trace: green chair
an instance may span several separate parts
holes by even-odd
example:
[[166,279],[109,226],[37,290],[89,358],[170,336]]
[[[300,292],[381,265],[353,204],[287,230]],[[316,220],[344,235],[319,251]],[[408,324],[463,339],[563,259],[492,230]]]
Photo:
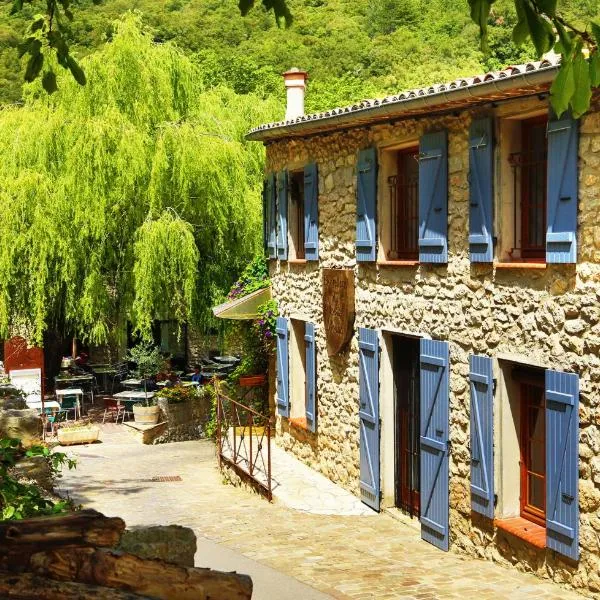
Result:
[[57,412],[56,421],[64,421],[69,420],[69,415],[72,411],[73,415],[73,420],[77,420],[79,407],[77,395],[63,395],[61,401],[59,401],[61,405],[60,409]]

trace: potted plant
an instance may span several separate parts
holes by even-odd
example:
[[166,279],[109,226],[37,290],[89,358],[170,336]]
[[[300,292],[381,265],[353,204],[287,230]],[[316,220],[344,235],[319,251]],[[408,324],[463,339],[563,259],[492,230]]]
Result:
[[160,409],[155,403],[147,398],[148,388],[147,384],[149,379],[157,374],[164,368],[165,360],[158,348],[146,342],[142,342],[130,349],[127,356],[127,360],[136,363],[135,375],[143,381],[145,399],[143,404],[135,404],[133,407],[134,421],[141,424],[155,424],[158,422]]

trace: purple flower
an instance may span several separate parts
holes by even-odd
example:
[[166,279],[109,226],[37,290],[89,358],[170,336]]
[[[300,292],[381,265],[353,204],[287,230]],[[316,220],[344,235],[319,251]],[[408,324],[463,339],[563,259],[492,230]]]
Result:
[[265,333],[265,337],[267,338],[271,338],[272,336],[272,334],[270,330],[267,330]]

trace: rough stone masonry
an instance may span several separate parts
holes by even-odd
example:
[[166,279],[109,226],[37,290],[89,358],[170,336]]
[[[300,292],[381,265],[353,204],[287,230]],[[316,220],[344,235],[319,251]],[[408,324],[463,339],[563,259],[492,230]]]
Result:
[[[468,131],[471,120],[479,116],[476,108],[434,118],[421,118],[327,133],[311,137],[277,140],[267,144],[267,172],[299,168],[315,160],[319,170],[319,263],[270,262],[273,290],[283,316],[307,320],[317,325],[317,394],[318,430],[315,435],[278,417],[277,442],[324,475],[357,494],[359,481],[358,346],[356,334],[346,352],[328,357],[323,322],[320,268],[342,267],[354,269],[356,292],[356,327],[395,328],[424,334],[450,342],[450,533],[452,550],[500,562],[567,585],[592,595],[600,593],[600,324],[600,113],[597,105],[580,121],[579,160],[578,259],[576,265],[548,265],[543,269],[499,269],[493,264],[470,264],[468,248],[469,213],[468,152]],[[580,562],[571,563],[548,550],[539,550],[504,534],[471,512],[469,486],[470,471],[468,359],[470,352],[495,356],[503,352],[526,356],[548,368],[579,373],[580,379]],[[448,265],[400,267],[355,262],[357,155],[359,149],[387,142],[418,139],[423,132],[443,128],[448,130]]]

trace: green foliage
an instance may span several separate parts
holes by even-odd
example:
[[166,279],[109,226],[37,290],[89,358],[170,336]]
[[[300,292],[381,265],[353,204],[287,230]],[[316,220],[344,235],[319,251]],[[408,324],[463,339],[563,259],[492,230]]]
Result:
[[270,286],[267,259],[262,255],[257,255],[245,268],[238,280],[232,286],[228,295],[228,299],[233,299],[242,297],[260,289]]
[[200,391],[194,386],[187,386],[178,385],[171,387],[165,387],[158,391],[155,396],[155,399],[160,398],[166,399],[169,404],[174,404],[198,400],[200,397]]
[[147,379],[161,372],[165,367],[165,359],[162,355],[157,347],[145,342],[141,342],[128,350],[126,360],[135,363],[136,367],[135,372],[137,377],[143,379]]
[[46,497],[42,491],[34,484],[20,482],[10,473],[10,469],[15,466],[18,459],[26,457],[42,456],[48,461],[52,475],[57,475],[66,466],[70,469],[74,468],[76,464],[74,460],[69,458],[63,453],[54,453],[44,446],[35,446],[26,451],[22,446],[20,440],[2,438],[0,444],[0,520],[14,520],[61,513],[69,509],[69,503],[65,501],[55,502]]
[[48,97],[39,80],[25,87],[25,106],[0,110],[0,277],[0,335],[6,335],[10,324],[23,323],[33,341],[40,341],[45,330],[51,327],[71,331],[80,338],[100,343],[128,319],[145,335],[151,320],[172,309],[173,315],[163,316],[201,325],[210,323],[212,306],[219,301],[260,243],[261,195],[264,148],[245,142],[244,135],[253,124],[274,118],[278,105],[253,95],[240,96],[225,86],[204,90],[203,74],[197,64],[171,44],[157,44],[142,30],[139,18],[131,14],[113,25],[112,41],[82,61],[89,82],[82,88],[70,76],[59,74],[59,91]]
[[[255,93],[262,97],[271,96],[283,104],[284,94],[280,74],[292,66],[304,67],[310,75],[306,110],[318,111],[379,95],[470,75],[532,59],[536,55],[532,43],[516,48],[510,36],[518,21],[513,0],[496,0],[484,24],[488,33],[489,55],[478,49],[479,27],[470,19],[468,2],[440,0],[289,0],[287,4],[295,19],[288,29],[277,26],[273,17],[260,2],[244,18],[240,15],[235,0],[175,0],[137,0],[135,5],[143,14],[156,41],[174,41],[198,62],[207,86],[225,85],[238,93]],[[74,13],[74,20],[63,22],[64,34],[75,57],[85,56],[114,36],[113,20],[132,6],[127,0],[104,0],[100,5],[88,0],[80,0]],[[8,17],[9,8],[0,2],[0,103],[18,100],[23,76],[19,69],[17,45],[35,13],[28,4],[19,15]],[[599,16],[597,0],[561,0],[559,7],[564,18],[582,28]]]
[[[560,71],[551,88],[551,103],[558,117],[570,108],[573,116],[580,117],[589,107],[593,88],[600,83],[600,77],[598,71],[600,63],[600,26],[592,19],[597,16],[598,6],[594,15],[581,10],[573,20],[563,10],[569,11],[573,9],[573,3],[550,0],[514,0],[517,21],[513,28],[512,38],[515,44],[521,45],[530,40],[538,58],[552,50],[562,55]],[[468,0],[471,10],[471,17],[480,27],[481,46],[484,51],[489,51],[488,40],[488,23],[495,0]],[[581,19],[584,23],[583,27],[578,23]]]

